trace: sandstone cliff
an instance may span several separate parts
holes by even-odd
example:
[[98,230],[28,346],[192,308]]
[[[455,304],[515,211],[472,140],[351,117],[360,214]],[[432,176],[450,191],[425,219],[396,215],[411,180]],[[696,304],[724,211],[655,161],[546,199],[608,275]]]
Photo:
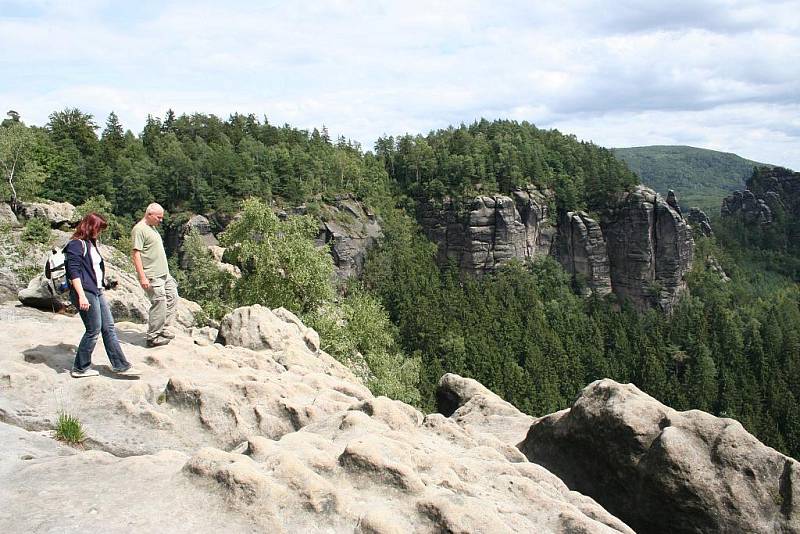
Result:
[[586,291],[602,295],[612,292],[631,301],[637,308],[657,307],[669,312],[686,288],[684,277],[691,267],[694,244],[689,225],[684,219],[673,197],[672,203],[640,185],[634,191],[625,193],[595,217],[581,211],[562,214],[555,220],[548,207],[549,197],[533,188],[514,192],[513,198],[501,195],[476,197],[466,210],[451,200],[445,200],[440,207],[427,202],[421,206],[419,217],[424,231],[438,246],[439,262],[455,261],[463,271],[475,274],[489,273],[512,259],[524,260],[546,254],[552,254]]
[[438,245],[438,261],[443,264],[453,260],[463,271],[473,274],[481,274],[492,271],[514,258],[523,259],[548,254],[555,230],[550,211],[551,197],[534,188],[515,191],[511,197],[502,195],[482,196],[473,199],[465,206],[446,198],[442,204],[424,203],[420,209],[419,218],[426,235]]

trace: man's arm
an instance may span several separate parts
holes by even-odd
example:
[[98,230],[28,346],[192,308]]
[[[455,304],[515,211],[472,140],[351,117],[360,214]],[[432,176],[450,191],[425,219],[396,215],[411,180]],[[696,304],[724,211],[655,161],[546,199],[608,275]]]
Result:
[[150,283],[144,272],[141,257],[141,252],[136,249],[132,249],[132,257],[133,263],[137,273],[141,287],[146,290],[150,288]]

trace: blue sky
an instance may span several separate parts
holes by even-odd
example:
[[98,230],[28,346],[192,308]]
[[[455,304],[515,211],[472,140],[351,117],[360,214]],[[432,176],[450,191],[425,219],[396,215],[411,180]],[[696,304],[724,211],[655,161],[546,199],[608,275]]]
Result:
[[288,123],[299,128],[328,127],[332,135],[345,135],[369,149],[380,134],[420,133],[484,117],[527,120],[543,128],[555,128],[607,147],[659,144],[684,144],[736,153],[750,159],[800,168],[800,0],[770,2],[737,0],[609,1],[465,2],[407,1],[255,2],[51,0],[0,1],[0,105],[18,111],[27,124],[44,125],[51,112],[73,106],[94,115],[101,125],[113,109],[127,128],[139,133],[148,114],[162,117],[169,107],[180,113],[253,113],[275,124]]

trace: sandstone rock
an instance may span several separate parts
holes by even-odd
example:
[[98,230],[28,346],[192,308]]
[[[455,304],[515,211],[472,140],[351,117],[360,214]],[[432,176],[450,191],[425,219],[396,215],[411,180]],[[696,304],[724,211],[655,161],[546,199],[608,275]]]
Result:
[[328,245],[335,264],[337,278],[343,280],[352,276],[359,277],[362,272],[368,249],[373,246],[382,235],[382,231],[376,216],[361,203],[351,198],[345,197],[337,200],[333,205],[327,205],[321,215],[322,221],[318,243]]
[[[453,435],[453,439],[463,440],[494,448],[510,461],[518,462],[524,459],[516,447],[524,438],[535,418],[526,415],[473,379],[465,378],[448,372],[439,381],[436,392],[437,406],[438,411],[449,418],[467,433],[462,436]],[[452,429],[447,429],[434,420],[426,419],[426,424],[440,432],[454,433]]]
[[693,227],[697,228],[701,235],[708,237],[709,236],[713,236],[713,231],[708,216],[701,210],[695,207],[691,207],[689,212],[688,221]]
[[209,249],[219,269],[229,273],[234,277],[238,279],[241,278],[241,272],[240,267],[224,262],[223,259],[225,248],[218,246],[208,246]]
[[13,226],[17,226],[19,222],[16,215],[12,210],[9,204],[5,202],[0,202],[0,225],[7,224]]
[[649,189],[639,185],[633,192],[622,195],[618,204],[604,213],[601,224],[609,255],[613,292],[621,297],[629,299],[639,309],[657,307],[669,313],[686,288],[685,276],[691,268],[694,245],[690,229],[680,214]]
[[514,191],[511,197],[501,195],[476,197],[469,202],[469,209],[465,210],[452,200],[446,199],[441,206],[422,204],[419,216],[424,231],[438,246],[437,260],[442,264],[452,260],[456,261],[464,271],[476,274],[481,274],[492,271],[513,259],[522,259],[548,254],[554,230],[549,218],[549,196],[532,187],[527,189]]
[[76,224],[78,219],[74,205],[64,202],[57,202],[46,200],[41,202],[25,202],[21,204],[22,208],[22,216],[28,220],[38,217],[48,220],[53,228],[57,228]]
[[556,231],[548,211],[550,196],[532,188],[513,192],[513,198],[501,195],[475,197],[466,206],[446,198],[439,207],[429,202],[421,204],[418,217],[426,235],[438,245],[437,260],[441,265],[454,260],[465,273],[480,274],[492,271],[513,259],[523,260],[550,253],[573,275],[586,294],[606,295],[611,292],[632,302],[639,310],[657,306],[668,313],[686,288],[685,274],[690,270],[694,245],[689,226],[683,219],[673,193],[672,205],[647,188],[640,186],[633,191],[620,194],[618,199],[601,212],[599,222],[584,212],[571,212],[560,215]]
[[591,496],[638,531],[658,533],[703,532],[800,532],[800,509],[797,505],[800,464],[759,442],[734,420],[718,418],[699,411],[677,412],[653,399],[630,384],[622,385],[607,379],[595,382],[586,387],[570,409],[543,417],[534,423],[521,447],[527,457],[556,474],[572,489]]
[[579,280],[579,287],[582,287],[586,296],[593,293],[602,296],[609,294],[612,290],[610,272],[609,259],[605,241],[600,225],[585,212],[566,212],[559,222],[558,232],[553,247],[553,253],[565,270]]
[[27,287],[18,291],[18,299],[23,305],[50,311],[55,312],[63,310],[69,304],[68,293],[60,294],[53,291],[48,281],[43,274],[39,274],[30,281]]
[[768,205],[762,200],[757,198],[752,191],[747,190],[743,191],[736,191],[731,195],[724,198],[720,214],[724,217],[734,217],[739,218],[749,224],[769,224],[772,220],[772,212]]
[[212,232],[211,223],[207,218],[201,215],[193,215],[183,227],[183,236],[188,235],[193,229],[200,236],[206,246],[220,246],[218,241]]
[[226,344],[244,347],[254,350],[268,349],[278,351],[284,350],[297,345],[300,340],[306,349],[316,353],[319,349],[319,335],[312,329],[305,327],[294,314],[280,307],[274,311],[257,304],[252,306],[240,307],[225,316],[220,324],[220,336]]
[[[425,418],[411,406],[385,398],[376,398],[343,371],[325,370],[324,353],[312,354],[300,337],[289,345],[303,348],[281,352],[218,345],[200,346],[181,331],[169,345],[149,350],[139,345],[144,325],[117,323],[124,352],[143,374],[134,379],[112,379],[100,345],[94,361],[101,377],[75,380],[67,372],[83,328],[79,319],[22,308],[0,308],[0,341],[6,350],[0,352],[0,419],[16,427],[12,444],[0,423],[0,479],[0,530],[10,532],[43,530],[120,532],[170,529],[175,531],[276,532],[476,532],[633,532],[591,499],[575,493],[545,469],[525,461],[511,462],[482,436],[478,427],[467,430],[438,414]],[[50,428],[60,408],[79,417],[88,436],[85,450],[66,451],[40,446],[33,435]],[[487,414],[501,410],[499,399],[487,405]],[[463,407],[479,398],[486,399],[486,391],[472,396]],[[460,389],[483,391],[477,383]]]

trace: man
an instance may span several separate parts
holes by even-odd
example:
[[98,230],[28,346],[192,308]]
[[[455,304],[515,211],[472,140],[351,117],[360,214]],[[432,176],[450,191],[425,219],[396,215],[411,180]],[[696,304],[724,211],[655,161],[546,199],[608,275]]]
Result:
[[164,214],[163,207],[156,203],[151,203],[147,208],[144,216],[132,229],[132,258],[141,286],[146,292],[151,302],[146,343],[147,347],[165,346],[174,336],[165,329],[174,315],[178,296],[176,282],[169,272],[166,256],[161,236],[154,228],[162,222]]

